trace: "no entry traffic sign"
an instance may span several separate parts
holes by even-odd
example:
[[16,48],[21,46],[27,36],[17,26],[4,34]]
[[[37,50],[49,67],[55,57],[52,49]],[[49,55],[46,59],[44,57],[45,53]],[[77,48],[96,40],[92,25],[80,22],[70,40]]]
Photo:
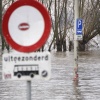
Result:
[[2,28],[4,37],[6,38],[6,40],[10,46],[11,45],[15,50],[22,52],[31,52],[35,51],[41,47],[46,41],[50,33],[51,26],[51,22],[50,17],[48,13],[48,12],[44,6],[37,1],[35,0],[18,0],[9,7],[5,14],[3,18]]

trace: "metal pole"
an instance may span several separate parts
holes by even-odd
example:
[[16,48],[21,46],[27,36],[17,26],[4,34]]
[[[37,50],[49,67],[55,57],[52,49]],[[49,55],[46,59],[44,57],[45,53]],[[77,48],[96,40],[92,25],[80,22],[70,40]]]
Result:
[[78,48],[78,42],[76,36],[76,21],[78,17],[79,19],[79,0],[74,0],[74,8],[75,12],[74,17],[75,18],[74,25],[74,34],[75,32],[74,37],[74,80],[77,80],[78,76],[78,72],[77,74],[78,70],[78,53],[77,55],[78,51],[77,52]]
[[27,81],[27,100],[31,100],[31,81]]

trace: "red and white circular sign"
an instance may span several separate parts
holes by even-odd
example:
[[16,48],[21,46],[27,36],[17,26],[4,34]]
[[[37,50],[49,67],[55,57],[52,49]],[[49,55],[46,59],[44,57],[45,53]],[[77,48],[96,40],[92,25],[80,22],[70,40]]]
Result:
[[47,40],[50,33],[51,26],[51,22],[50,17],[48,13],[48,12],[44,6],[37,1],[35,0],[18,0],[9,7],[5,14],[3,18],[2,28],[3,30],[3,34],[5,37],[9,45],[10,45],[16,50],[22,52],[32,52],[38,50],[46,41]]

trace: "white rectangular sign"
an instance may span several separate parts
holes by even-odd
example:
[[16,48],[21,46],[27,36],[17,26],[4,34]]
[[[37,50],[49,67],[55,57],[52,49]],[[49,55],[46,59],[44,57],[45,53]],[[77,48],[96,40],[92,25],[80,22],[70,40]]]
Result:
[[51,57],[49,52],[37,52],[33,53],[28,53],[30,54],[22,53],[9,53],[3,54],[2,60],[3,72],[3,79],[6,80],[27,80],[38,79],[42,79],[46,80],[50,79],[51,73]]
[[76,40],[80,40],[78,41],[83,40],[83,36],[81,35],[76,35]]

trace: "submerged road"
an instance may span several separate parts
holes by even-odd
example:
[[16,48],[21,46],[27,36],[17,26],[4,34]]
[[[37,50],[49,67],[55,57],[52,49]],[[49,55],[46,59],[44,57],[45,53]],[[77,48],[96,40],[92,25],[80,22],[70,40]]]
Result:
[[[52,75],[50,80],[49,81],[37,80],[33,80],[32,83],[32,100],[100,100],[100,51],[91,51],[89,52],[85,52],[79,53],[79,70],[78,68],[79,79],[77,82],[73,81],[73,75],[74,65],[73,60],[74,60],[73,56],[73,52],[68,52],[64,53],[58,52],[59,53],[53,52],[51,53],[52,57],[51,65],[52,65],[51,75]],[[0,66],[0,100],[27,100],[27,85],[26,81],[3,81],[2,78],[2,66]],[[0,57],[0,63],[2,62]]]

